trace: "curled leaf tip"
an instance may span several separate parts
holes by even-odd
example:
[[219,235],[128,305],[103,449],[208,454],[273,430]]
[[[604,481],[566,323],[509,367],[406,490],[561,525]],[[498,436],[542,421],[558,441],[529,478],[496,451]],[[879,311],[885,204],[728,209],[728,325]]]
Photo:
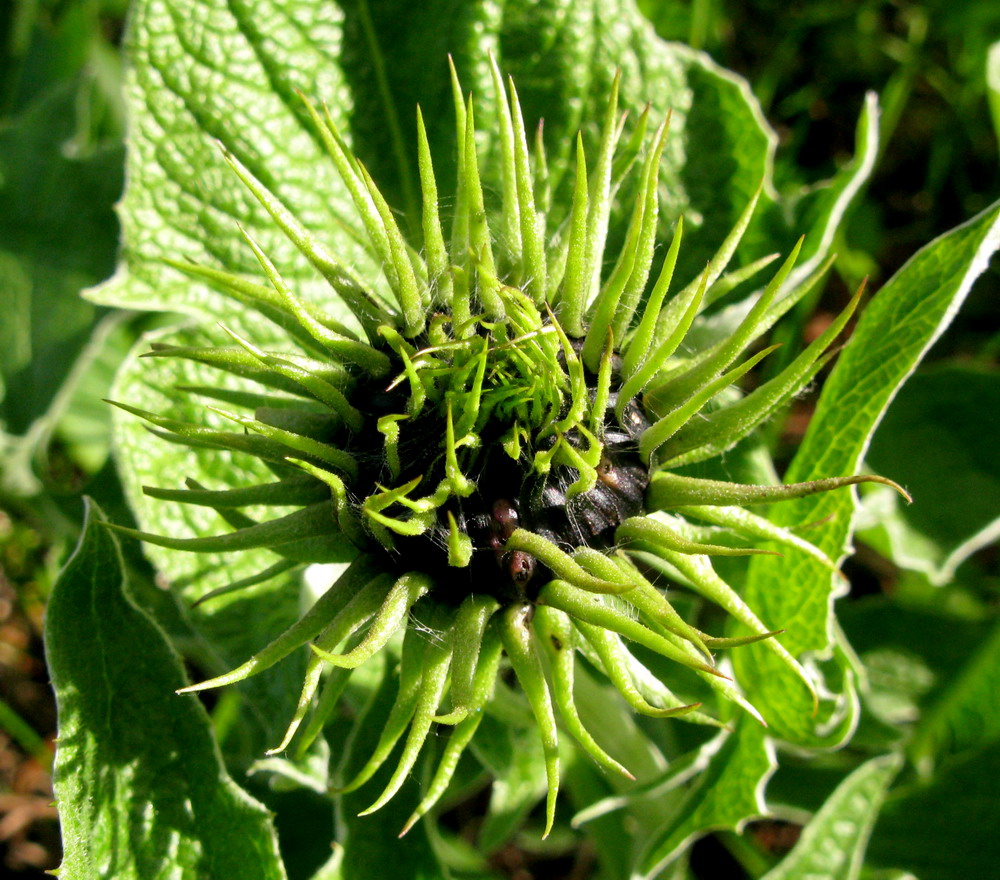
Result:
[[704,644],[713,649],[724,649],[728,648],[741,647],[775,637],[786,631],[782,629],[761,633],[756,633],[748,636],[727,638],[725,637],[707,637]]
[[877,483],[890,487],[895,491],[910,505],[913,501],[911,494],[900,485],[891,479],[875,475],[866,475],[866,481]]

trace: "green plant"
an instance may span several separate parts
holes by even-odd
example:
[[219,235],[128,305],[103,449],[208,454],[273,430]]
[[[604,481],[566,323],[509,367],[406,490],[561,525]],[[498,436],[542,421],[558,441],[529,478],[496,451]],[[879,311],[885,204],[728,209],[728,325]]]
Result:
[[[498,776],[481,848],[496,847],[544,797],[543,835],[554,827],[560,747],[570,793],[587,812],[607,871],[655,874],[709,827],[736,827],[764,810],[760,790],[774,768],[774,741],[814,750],[843,744],[858,723],[857,664],[830,617],[835,565],[851,532],[853,498],[846,492],[811,498],[809,491],[853,483],[869,436],[891,396],[941,328],[994,244],[996,208],[931,247],[874,299],[829,379],[808,437],[779,488],[756,425],[807,384],[856,303],[777,377],[741,399],[731,386],[762,354],[732,367],[741,352],[821,277],[831,235],[871,166],[873,106],[860,124],[858,158],[829,187],[786,207],[768,189],[769,142],[740,86],[694,53],[652,41],[628,5],[618,9],[640,47],[625,50],[593,22],[596,44],[618,63],[590,73],[590,112],[575,116],[567,73],[539,74],[531,39],[546,13],[511,3],[502,57],[524,84],[524,107],[546,107],[545,151],[529,148],[519,105],[481,49],[456,56],[464,78],[499,97],[477,142],[473,108],[457,96],[458,162],[440,116],[452,85],[427,75],[428,131],[418,128],[418,187],[395,103],[407,95],[405,52],[359,73],[347,39],[341,66],[299,44],[294,58],[240,17],[233,29],[265,59],[279,114],[257,142],[239,114],[251,107],[243,75],[209,99],[228,106],[227,125],[198,105],[187,133],[161,109],[199,77],[199,63],[163,64],[161,35],[189,27],[150,3],[133,23],[134,99],[160,115],[137,116],[126,219],[126,270],[96,295],[106,300],[221,314],[228,333],[190,326],[156,338],[152,355],[128,362],[113,395],[168,442],[156,446],[134,416],[118,417],[119,460],[137,515],[152,559],[196,608],[157,610],[172,636],[219,683],[245,679],[242,704],[223,696],[213,717],[230,768],[244,768],[296,731],[328,665],[334,666],[294,752],[254,763],[256,771],[324,793],[377,774],[385,811],[356,820],[372,793],[339,793],[334,876],[377,870],[401,852],[383,839],[423,814],[454,774],[453,792],[475,783],[478,763]],[[110,859],[120,875],[155,876],[176,862],[206,876],[238,870],[226,848],[254,847],[261,877],[283,872],[268,822],[223,774],[198,706],[169,694],[185,681],[162,635],[120,592],[114,541],[91,521],[49,610],[50,659],[65,718],[58,764],[70,872]],[[860,851],[899,759],[878,756],[847,777],[813,835],[830,834],[860,791],[870,803],[839,852],[846,865]],[[430,821],[406,838],[407,865],[414,875],[487,870]],[[379,101],[371,117],[331,101],[328,119],[293,93],[316,71],[344,71],[357,96]],[[673,79],[678,144],[640,112],[620,126],[615,104],[640,105],[643,90]],[[355,558],[363,553],[299,622],[301,563]],[[565,729],[604,767],[630,769],[641,785],[623,788],[581,765],[557,738],[549,682]],[[141,825],[130,802],[142,791],[161,817],[126,847],[72,830]],[[339,25],[375,52],[392,23],[359,4]],[[410,776],[436,713],[456,729],[439,755],[430,751],[425,793]],[[449,245],[436,218],[434,186],[458,166]],[[621,697],[636,707],[707,723],[636,725]],[[757,296],[754,280],[776,246],[794,253]],[[641,572],[689,587],[673,609]],[[711,649],[731,647],[738,690],[710,662]],[[765,519],[729,505],[796,496]],[[502,644],[527,699],[496,676]],[[203,135],[221,134],[244,193]],[[747,547],[746,536],[783,545],[784,559]],[[687,511],[648,519],[639,501],[652,468],[645,505]],[[464,602],[470,566],[490,589]],[[349,309],[318,292],[317,267]],[[659,272],[651,272],[665,230],[674,232]],[[409,723],[401,758],[379,768]],[[724,607],[739,623],[715,617],[699,594]],[[293,651],[329,627],[311,657]],[[695,234],[680,248],[680,209]],[[123,791],[116,783],[126,766],[140,770]],[[573,677],[571,642],[587,658]],[[373,762],[364,731],[381,731]],[[191,770],[172,767],[170,755],[190,755]],[[439,710],[451,662],[451,704]],[[217,513],[237,531],[220,538]],[[809,543],[790,530],[812,522]],[[788,226],[809,233],[793,248]],[[285,846],[286,864],[309,861]],[[357,720],[333,711],[339,697]],[[95,723],[123,712],[122,725]],[[142,733],[171,731],[156,744]],[[723,557],[718,578],[707,556]],[[638,642],[629,652],[613,632]],[[249,230],[240,240],[231,213]]]
[[[811,382],[860,299],[860,290],[842,314],[782,372],[743,398],[731,387],[772,350],[743,357],[744,351],[822,278],[826,267],[787,290],[797,245],[732,334],[701,350],[682,347],[700,311],[773,261],[770,257],[723,275],[756,206],[755,197],[708,267],[665,305],[681,241],[681,221],[646,302],[658,215],[658,169],[668,130],[664,121],[644,150],[645,119],[621,152],[616,79],[591,172],[578,138],[572,208],[561,227],[546,229],[541,211],[544,153],[530,153],[517,91],[492,65],[500,133],[502,211],[491,216],[484,208],[471,97],[466,104],[454,70],[458,183],[448,240],[439,217],[439,195],[423,120],[418,116],[423,240],[409,245],[367,169],[350,154],[330,115],[307,104],[309,115],[354,202],[372,256],[381,261],[384,276],[377,285],[350,272],[234,157],[228,164],[347,307],[360,333],[302,301],[252,238],[246,236],[270,285],[172,260],[171,264],[281,327],[294,347],[268,352],[231,330],[236,348],[155,346],[149,355],[193,360],[254,383],[248,390],[205,386],[183,390],[227,406],[206,408],[245,429],[243,433],[161,416],[118,401],[170,442],[255,456],[280,479],[213,492],[190,478],[186,489],[143,487],[146,496],[215,509],[236,530],[216,537],[179,538],[112,526],[121,532],[168,549],[199,552],[271,549],[281,561],[202,596],[200,602],[256,586],[308,563],[353,561],[308,613],[240,667],[184,691],[228,685],[258,674],[308,643],[312,651],[294,718],[271,754],[284,752],[309,714],[296,751],[302,758],[336,709],[351,672],[404,633],[397,698],[371,757],[339,790],[354,791],[374,775],[407,733],[392,776],[366,814],[383,805],[403,786],[434,724],[455,726],[426,795],[403,828],[408,830],[443,794],[492,697],[504,653],[530,705],[545,753],[547,790],[544,838],[553,826],[559,781],[558,720],[600,766],[634,780],[632,774],[599,746],[580,718],[573,692],[576,651],[589,660],[639,713],[723,725],[663,685],[626,646],[623,637],[687,668],[762,724],[763,717],[717,666],[712,652],[761,641],[811,691],[809,676],[708,561],[768,552],[742,546],[749,539],[798,548],[834,572],[835,564],[820,549],[745,509],[871,481],[895,485],[881,476],[837,477],[784,486],[750,485],[687,476],[676,469],[725,454]],[[710,635],[685,620],[647,578],[666,576],[729,613],[748,635]],[[625,240],[609,274],[603,272],[610,204],[635,158],[640,180]],[[299,509],[257,522],[242,511],[253,505]]]

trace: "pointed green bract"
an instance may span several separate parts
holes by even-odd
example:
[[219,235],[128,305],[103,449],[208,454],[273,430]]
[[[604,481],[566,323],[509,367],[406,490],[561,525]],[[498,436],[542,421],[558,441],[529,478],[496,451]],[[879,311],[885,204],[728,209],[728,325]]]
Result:
[[430,731],[435,714],[446,685],[451,655],[447,645],[432,644],[428,649],[425,658],[420,686],[418,690],[412,719],[399,761],[387,785],[376,801],[358,815],[366,815],[377,810],[391,799],[403,784],[407,775],[415,764],[420,751]]
[[514,84],[511,79],[510,87],[514,134],[514,161],[520,220],[520,230],[522,245],[521,273],[524,289],[537,304],[544,300],[547,276],[547,266],[544,251],[544,235],[540,225],[541,220],[534,202],[534,186],[531,178],[530,161],[522,113]]
[[670,438],[714,397],[724,389],[728,387],[752,369],[757,363],[775,350],[778,346],[773,346],[754,355],[742,364],[701,387],[674,409],[670,410],[640,437],[640,454],[648,461],[662,444]]
[[574,672],[574,662],[573,626],[567,615],[547,606],[540,606],[536,609],[534,623],[543,651],[547,654],[552,672],[553,699],[564,725],[585,751],[599,764],[608,770],[634,780],[634,776],[622,765],[607,754],[597,743],[582,722],[577,711],[573,692]]
[[503,613],[500,623],[500,631],[506,653],[522,686],[538,725],[545,757],[545,768],[547,783],[545,828],[542,837],[547,837],[554,823],[556,797],[559,783],[558,733],[549,688],[528,623],[529,610],[526,606],[512,605]]
[[592,649],[597,667],[602,668],[629,705],[637,712],[652,717],[668,717],[675,716],[698,723],[705,723],[705,717],[696,711],[698,704],[684,704],[663,686],[658,688],[655,699],[664,705],[658,706],[650,702],[636,683],[637,661],[623,643],[619,635],[601,626],[577,620],[575,626],[584,636]]

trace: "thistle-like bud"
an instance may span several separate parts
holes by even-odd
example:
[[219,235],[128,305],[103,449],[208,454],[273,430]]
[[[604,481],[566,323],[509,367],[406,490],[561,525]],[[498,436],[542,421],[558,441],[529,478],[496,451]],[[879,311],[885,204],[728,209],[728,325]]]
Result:
[[[656,679],[628,647],[634,643],[675,663],[757,719],[752,698],[716,666],[714,652],[759,640],[808,684],[796,660],[712,567],[711,557],[768,553],[732,536],[804,548],[834,567],[819,550],[744,508],[878,478],[846,477],[789,486],[745,486],[680,475],[674,468],[714,457],[740,441],[810,383],[858,302],[858,295],[825,332],[779,373],[744,397],[724,393],[773,350],[752,345],[818,282],[823,270],[797,285],[788,283],[801,243],[781,263],[738,328],[725,340],[699,352],[684,345],[699,312],[766,267],[770,259],[724,274],[755,207],[753,198],[717,254],[689,286],[670,293],[684,225],[679,221],[657,277],[651,275],[657,231],[659,167],[668,127],[661,125],[639,157],[617,148],[622,129],[613,88],[597,155],[588,159],[578,138],[572,204],[563,223],[550,228],[539,194],[540,147],[529,145],[516,91],[493,66],[501,146],[501,212],[488,213],[480,180],[473,104],[454,81],[458,176],[449,231],[442,224],[436,175],[418,111],[418,164],[423,197],[422,242],[408,240],[379,189],[326,114],[306,100],[308,115],[352,197],[367,248],[382,268],[381,278],[361,278],[329,251],[233,156],[226,157],[234,172],[318,271],[353,317],[349,326],[302,299],[248,234],[245,239],[261,264],[261,282],[185,263],[174,266],[223,292],[287,333],[286,345],[275,352],[230,330],[231,348],[154,347],[148,357],[193,359],[258,383],[259,392],[211,409],[234,423],[231,431],[178,421],[118,403],[175,442],[247,453],[265,461],[277,478],[266,484],[214,492],[191,481],[187,488],[147,488],[152,497],[214,508],[234,529],[216,537],[179,538],[117,528],[165,548],[214,552],[267,547],[284,561],[206,597],[256,584],[306,563],[352,558],[347,570],[300,620],[238,669],[186,689],[195,691],[241,681],[309,644],[311,650],[299,706],[277,751],[317,737],[349,675],[404,631],[397,700],[366,764],[344,789],[363,786],[405,737],[394,773],[369,810],[382,806],[403,784],[434,725],[453,726],[437,771],[407,829],[440,798],[491,697],[501,665],[510,664],[537,721],[548,773],[547,830],[551,828],[559,779],[558,733],[561,725],[600,766],[628,777],[630,773],[593,740],[574,704],[573,678],[578,654],[604,673],[637,712],[700,724],[720,724],[709,707],[684,700]],[[727,639],[699,631],[650,580],[664,575],[716,604],[741,623],[749,635]],[[605,273],[611,204],[626,173],[639,178],[622,249]],[[242,510],[252,505],[293,507],[293,512],[256,522]]]

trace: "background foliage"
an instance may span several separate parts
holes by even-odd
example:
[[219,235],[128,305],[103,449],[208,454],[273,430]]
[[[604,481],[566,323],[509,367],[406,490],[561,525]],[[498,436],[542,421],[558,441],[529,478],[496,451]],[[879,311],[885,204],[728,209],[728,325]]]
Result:
[[[73,607],[99,572],[120,568],[130,587],[106,600],[139,648],[159,634],[139,608],[151,613],[176,648],[206,670],[225,663],[206,638],[240,631],[239,609],[206,626],[190,620],[154,583],[154,573],[136,547],[125,542],[120,559],[106,533],[85,525],[81,494],[91,494],[120,523],[131,517],[108,453],[110,416],[99,401],[138,334],[175,319],[138,314],[120,306],[215,311],[215,302],[178,302],[192,289],[155,276],[128,251],[137,275],[102,288],[100,307],[76,295],[113,271],[119,231],[112,209],[123,183],[121,35],[123,2],[15,2],[0,24],[0,421],[2,449],[0,722],[6,739],[0,782],[7,789],[2,845],[10,868],[28,872],[57,858],[45,811],[52,718],[43,681],[67,682],[56,661],[46,674],[37,637],[55,566],[83,532],[59,605],[53,602],[48,626],[87,642],[110,618]],[[679,877],[731,877],[986,876],[999,857],[993,836],[968,837],[1000,823],[991,789],[1000,753],[1000,632],[996,624],[1000,466],[989,441],[1000,404],[996,355],[1000,347],[1000,275],[986,272],[919,372],[903,387],[867,453],[867,465],[908,485],[919,501],[905,511],[880,489],[866,495],[859,517],[859,553],[848,562],[852,594],[837,605],[840,623],[856,653],[860,688],[860,727],[848,748],[809,759],[784,751],[766,795],[770,817],[741,837],[724,830],[703,839],[671,870]],[[838,278],[778,331],[791,350],[816,333],[864,274],[878,290],[920,246],[981,211],[1000,195],[997,96],[1000,11],[982,3],[649,2],[639,4],[660,35],[707,51],[718,64],[744,75],[777,137],[773,197],[752,235],[748,257],[810,225],[830,228]],[[285,869],[278,867],[270,830],[246,830],[266,876],[350,876],[380,863],[411,865],[413,876],[438,876],[440,854],[474,875],[626,876],[635,855],[606,781],[589,766],[573,764],[566,785],[576,808],[598,805],[581,835],[564,822],[547,845],[518,828],[538,796],[530,751],[500,724],[476,758],[500,777],[487,804],[481,795],[459,803],[438,831],[391,845],[402,817],[384,812],[352,825],[351,860],[327,862],[335,808],[310,788],[282,792],[241,773],[259,753],[273,721],[262,709],[256,725],[234,724],[239,699],[223,694],[210,719],[233,774],[274,812]],[[699,214],[722,227],[767,166],[771,146],[739,87],[685,49],[657,63],[594,26],[569,36],[595,51],[590,65],[552,43],[560,32],[530,28],[512,3],[506,5],[503,60],[523,90],[527,115],[544,113],[551,140],[576,130],[581,84],[565,74],[583,66],[598,87],[623,51],[647,72],[631,102],[658,101],[654,85],[684,83],[691,105],[678,144],[716,141],[716,150],[668,154],[670,210]],[[433,4],[423,26],[403,28],[386,3],[344,4],[352,37],[334,60],[315,30],[309,33],[314,70],[296,66],[303,85],[345,108],[383,102],[366,46],[366,7],[391,60],[388,86],[405,121],[417,94],[431,118],[443,41],[487,14],[478,4]],[[212,188],[212,152],[197,138],[164,127],[160,134],[134,131],[151,152],[133,154],[134,167],[165,169],[167,181],[147,180],[146,196],[175,200],[126,206],[126,216],[179,214],[189,225],[129,236],[132,250],[171,248],[197,260],[237,260],[227,219],[247,205],[204,204],[168,179],[179,163],[205,169],[201,184]],[[771,772],[771,753],[750,728],[725,744],[747,759],[726,755],[680,800],[649,795],[641,809],[662,825],[642,864],[649,869],[711,827],[731,828],[757,810],[755,783]],[[208,44],[204,81],[150,84],[153,74],[176,72],[177,43],[148,41],[135,86],[209,99],[219,83],[207,75],[244,61]],[[925,340],[948,319],[951,292],[934,305],[934,272],[962,287],[962,265],[973,260],[979,226],[941,248],[903,294],[927,284]],[[370,168],[402,206],[410,198],[391,132],[360,113],[351,133]],[[867,155],[855,132],[868,89],[880,94],[878,157],[870,180],[846,212],[813,184],[832,178],[843,188],[864,176],[853,157]],[[195,704],[181,711],[169,697],[176,741],[145,760],[174,754],[213,767],[205,717]],[[316,186],[302,139],[288,180],[321,222],[337,208],[334,182]],[[226,782],[218,792],[192,793],[218,804],[218,821],[230,828],[256,828],[261,816]],[[789,461],[815,405],[806,397],[768,438],[780,464]],[[107,778],[110,787],[143,785],[85,737],[87,725],[65,754],[121,769]],[[122,846],[116,876],[155,877],[164,856]],[[237,117],[213,135],[250,149],[253,119]],[[277,678],[247,696],[268,710],[289,682]],[[656,768],[644,730],[628,739],[635,760]],[[387,708],[375,678],[366,710],[374,721]],[[211,840],[186,835],[194,859],[211,859]],[[683,766],[671,766],[655,795],[685,783]],[[747,588],[775,596],[762,563]],[[199,223],[221,232],[209,248],[192,233]],[[488,863],[462,842],[475,827]],[[566,68],[533,64],[540,45]],[[257,20],[258,34],[274,35],[277,22]],[[161,671],[176,662],[165,640]],[[167,762],[166,771],[184,777],[191,768]],[[151,704],[141,723],[155,723],[160,708]],[[250,80],[246,102],[254,108],[258,81]],[[471,67],[465,83],[483,93]],[[568,7],[546,6],[554,22]],[[128,641],[107,640],[129,657]],[[804,823],[800,845],[783,857]],[[905,364],[882,387],[906,377]],[[578,21],[592,6],[575,4]]]

